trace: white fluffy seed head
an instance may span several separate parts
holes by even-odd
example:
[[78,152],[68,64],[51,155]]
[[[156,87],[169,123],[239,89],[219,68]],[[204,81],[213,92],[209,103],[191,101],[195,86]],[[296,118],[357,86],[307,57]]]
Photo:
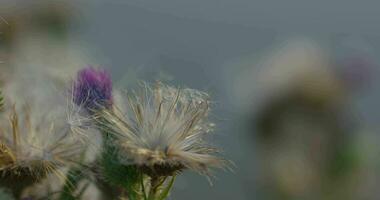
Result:
[[124,104],[125,109],[119,110],[116,104],[113,110],[103,110],[98,118],[101,128],[115,135],[117,139],[115,141],[117,147],[119,147],[119,156],[122,162],[126,164],[131,164],[158,169],[165,169],[165,171],[178,170],[185,168],[189,168],[207,175],[209,167],[223,167],[225,161],[215,155],[218,151],[207,143],[204,139],[206,135],[212,131],[214,125],[208,121],[208,116],[210,108],[209,96],[206,93],[191,89],[182,89],[171,87],[157,82],[152,88],[145,83],[139,91],[133,91],[126,94]]
[[64,110],[58,106],[54,109],[37,110],[30,106],[19,106],[14,105],[4,110],[0,119],[0,173],[4,176],[21,176],[33,177],[37,179],[42,177],[49,173],[54,173],[58,176],[64,179],[64,175],[60,170],[62,167],[74,165],[80,161],[80,157],[84,149],[79,140],[71,135],[71,127],[67,122]]

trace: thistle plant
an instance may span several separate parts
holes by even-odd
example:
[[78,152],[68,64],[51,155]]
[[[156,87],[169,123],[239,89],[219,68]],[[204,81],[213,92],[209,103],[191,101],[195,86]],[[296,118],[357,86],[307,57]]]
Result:
[[[112,83],[109,74],[104,70],[88,67],[79,71],[76,78],[73,82],[70,92],[70,96],[69,109],[72,114],[70,118],[74,128],[73,132],[80,136],[81,142],[90,143],[86,139],[94,137],[94,129],[91,128],[93,124],[91,118],[98,110],[108,108],[112,105]],[[64,200],[79,199],[81,195],[76,195],[73,193],[77,193],[76,188],[81,181],[90,179],[89,175],[82,173],[83,171],[92,170],[98,173],[99,169],[98,162],[88,165],[76,167],[70,169],[68,179],[64,186],[63,191],[58,199]],[[104,183],[99,179],[94,181],[100,183],[98,182]],[[92,144],[84,144],[86,146],[88,147]],[[103,137],[105,141],[108,137]]]
[[14,105],[5,110],[0,121],[0,186],[7,188],[11,191],[16,199],[20,198],[24,189],[33,185],[44,179],[47,175],[52,174],[60,178],[63,182],[66,178],[65,174],[62,169],[67,166],[76,165],[79,160],[78,157],[82,151],[82,145],[74,138],[69,135],[71,129],[66,123],[64,115],[56,115],[56,112],[48,111],[50,113],[38,112],[27,105],[19,107]]
[[[225,168],[227,161],[219,157],[219,150],[206,142],[206,136],[213,132],[214,124],[209,122],[210,102],[208,94],[193,89],[177,88],[158,83],[152,85],[144,84],[136,91],[125,92],[120,99],[114,100],[111,77],[107,71],[92,67],[88,67],[79,71],[76,78],[72,82],[67,105],[55,102],[39,104],[30,99],[25,105],[3,104],[3,99],[0,93],[0,106],[2,110],[0,120],[0,186],[11,193],[15,199],[20,199],[27,188],[33,187],[37,183],[51,180],[44,177],[55,175],[63,183],[53,196],[46,195],[43,197],[49,199],[72,200],[81,199],[89,184],[94,183],[103,194],[105,199],[154,200],[163,200],[168,197],[178,175],[185,170],[191,170],[207,177],[211,176],[211,168]],[[101,134],[99,152],[92,152],[96,159],[88,159],[87,153],[95,144],[90,140]],[[44,99],[41,95],[37,99]],[[27,197],[33,199],[34,195]]]
[[98,177],[98,186],[106,193],[113,194],[112,198],[127,198],[131,200],[162,200],[168,197],[176,176],[186,169],[192,170],[206,176],[210,176],[210,169],[215,167],[220,168],[225,166],[226,161],[217,156],[219,150],[211,146],[205,141],[205,137],[212,132],[214,125],[208,121],[210,106],[209,97],[206,93],[191,89],[181,89],[158,83],[151,87],[145,83],[138,91],[127,92],[120,101],[114,101],[112,94],[112,84],[109,74],[103,70],[89,67],[79,71],[73,85],[72,95],[73,102],[84,110],[82,114],[93,120],[93,125],[101,131],[103,138],[103,149],[94,167]]
[[150,200],[165,199],[169,194],[170,189],[173,185],[175,176],[184,170],[189,169],[204,175],[209,175],[211,167],[225,167],[226,161],[216,156],[218,150],[205,142],[205,136],[212,132],[214,125],[208,121],[208,116],[210,108],[209,98],[207,94],[196,90],[176,88],[157,83],[153,88],[147,85],[143,86],[140,91],[134,91],[125,95],[125,101],[121,103],[126,105],[124,110],[118,109],[116,104],[113,109],[103,109],[99,114],[97,123],[100,129],[112,135],[115,139],[111,141],[116,150],[118,160],[121,164],[135,168],[141,184],[132,191],[128,190],[129,194],[134,193],[136,199],[146,199]]
[[[73,103],[77,105],[82,114],[77,121],[87,121],[85,119],[93,119],[97,113],[104,109],[112,109],[113,100],[112,93],[112,82],[109,74],[105,70],[88,67],[79,71],[77,76],[73,83],[71,95]],[[103,148],[97,160],[93,165],[92,169],[98,176],[96,181],[100,189],[112,198],[116,198],[120,196],[123,191],[131,187],[127,184],[130,178],[135,174],[129,167],[122,165],[117,161],[116,150],[112,143],[113,137],[106,132],[102,134],[103,140]],[[92,120],[94,125],[96,126],[95,120]],[[89,135],[85,135],[85,137],[92,137]]]

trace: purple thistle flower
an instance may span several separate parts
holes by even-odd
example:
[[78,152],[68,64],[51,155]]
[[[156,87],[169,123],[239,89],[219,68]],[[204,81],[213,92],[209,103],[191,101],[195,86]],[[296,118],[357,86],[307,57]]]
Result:
[[102,108],[109,108],[112,104],[112,82],[109,74],[106,70],[102,69],[96,69],[90,66],[79,71],[77,77],[76,81],[74,81],[73,91],[73,100],[76,105],[82,106],[89,111],[93,111]]

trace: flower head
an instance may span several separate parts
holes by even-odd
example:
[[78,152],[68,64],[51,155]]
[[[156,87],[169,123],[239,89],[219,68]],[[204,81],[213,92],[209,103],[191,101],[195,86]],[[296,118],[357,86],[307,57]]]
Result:
[[61,110],[58,112],[51,111],[47,112],[33,112],[33,108],[26,106],[19,108],[13,107],[6,110],[7,117],[0,120],[0,185],[8,187],[12,190],[19,188],[21,189],[41,180],[48,174],[54,174],[63,179],[65,178],[65,174],[61,171],[62,167],[73,165],[80,160],[80,156],[84,149],[82,144],[70,134],[71,129],[65,121],[65,113]]
[[73,96],[73,101],[78,105],[82,106],[89,111],[93,110],[97,110],[104,107],[109,107],[112,103],[112,82],[109,73],[105,70],[100,69],[96,69],[92,67],[88,67],[79,71],[77,77],[76,81],[74,82],[72,94]]
[[207,174],[210,167],[222,167],[226,161],[214,155],[218,151],[207,143],[204,138],[213,129],[213,124],[208,122],[209,103],[207,94],[196,90],[175,88],[158,83],[154,88],[145,85],[139,92],[133,92],[127,95],[126,106],[125,110],[103,110],[101,114],[102,119],[100,127],[116,135],[115,144],[118,148],[119,157],[122,162],[127,165],[136,165],[149,174],[160,175],[170,175],[183,169],[188,168],[199,172],[203,174]]

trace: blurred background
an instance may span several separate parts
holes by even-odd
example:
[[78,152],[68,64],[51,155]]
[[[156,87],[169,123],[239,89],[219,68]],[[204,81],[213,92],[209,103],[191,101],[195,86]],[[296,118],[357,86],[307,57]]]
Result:
[[[16,74],[21,77],[35,77],[42,72],[54,78],[56,84],[62,84],[75,74],[76,70],[88,65],[108,68],[111,72],[117,88],[133,87],[141,80],[151,81],[160,80],[171,84],[193,88],[210,92],[214,102],[213,120],[218,124],[213,143],[222,148],[224,156],[235,163],[234,172],[215,171],[211,186],[206,178],[189,172],[178,179],[170,199],[237,199],[242,200],[265,199],[379,199],[380,153],[379,118],[380,86],[380,33],[378,3],[369,1],[337,0],[324,1],[220,0],[90,0],[86,1],[10,0],[0,0],[0,7],[0,81],[4,84]],[[28,87],[36,83],[46,81],[35,78],[23,86]]]

